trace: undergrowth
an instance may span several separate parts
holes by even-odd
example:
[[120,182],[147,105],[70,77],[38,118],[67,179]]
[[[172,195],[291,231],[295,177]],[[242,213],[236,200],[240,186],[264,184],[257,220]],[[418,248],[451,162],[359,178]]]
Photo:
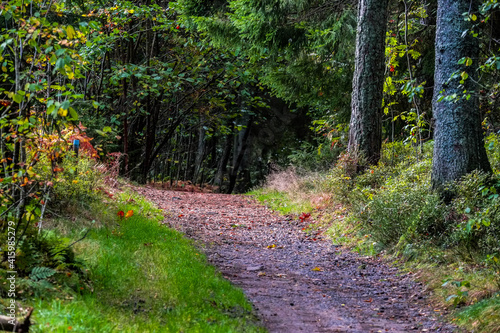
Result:
[[314,174],[300,175],[292,168],[284,172],[272,174],[265,185],[252,193],[260,200],[265,202],[272,208],[287,214],[299,214],[305,211],[311,212],[316,225],[329,225],[327,233],[334,243],[344,245],[362,254],[383,255],[401,264],[403,269],[419,272],[420,279],[429,285],[433,292],[433,301],[436,307],[454,309],[454,321],[461,326],[480,332],[494,332],[493,327],[500,327],[500,318],[495,312],[498,307],[498,292],[500,288],[500,178],[499,174],[500,158],[500,143],[497,135],[489,135],[486,143],[491,163],[495,171],[494,176],[473,172],[460,181],[450,185],[449,191],[456,193],[449,205],[443,202],[439,194],[430,190],[430,179],[432,163],[432,142],[427,142],[420,153],[413,146],[399,142],[384,144],[380,161],[376,166],[368,167],[360,173],[356,173],[355,159],[345,154],[340,156],[335,167],[326,174]]
[[[53,187],[52,200],[47,207],[40,232],[34,227],[21,242],[16,253],[16,268],[19,273],[16,282],[17,317],[23,317],[25,308],[34,307],[32,332],[162,332],[257,332],[262,331],[242,291],[234,287],[209,265],[204,255],[187,239],[177,232],[165,226],[162,222],[168,215],[137,194],[105,185],[111,181],[104,165],[89,160],[75,164],[68,161]],[[7,284],[0,284],[0,313],[6,313],[9,302]],[[7,276],[8,266],[0,267],[0,278]]]

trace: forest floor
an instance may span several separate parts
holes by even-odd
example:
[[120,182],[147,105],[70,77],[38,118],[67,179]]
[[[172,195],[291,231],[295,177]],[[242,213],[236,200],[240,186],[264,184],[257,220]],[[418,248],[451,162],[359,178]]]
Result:
[[426,301],[426,293],[423,285],[414,281],[412,273],[403,273],[378,258],[360,256],[334,244],[325,237],[304,232],[304,222],[274,213],[248,196],[168,191],[151,187],[137,187],[136,191],[144,195],[171,215],[164,222],[193,239],[206,254],[210,262],[217,267],[226,278],[242,289],[253,304],[257,315],[269,332],[451,332],[457,330],[442,320],[446,315],[443,310],[435,309]]

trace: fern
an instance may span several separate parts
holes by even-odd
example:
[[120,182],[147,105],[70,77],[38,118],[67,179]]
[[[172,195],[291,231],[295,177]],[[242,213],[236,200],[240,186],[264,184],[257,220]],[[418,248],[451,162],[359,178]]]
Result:
[[56,272],[54,269],[46,267],[34,267],[31,272],[30,277],[31,280],[36,281],[44,280],[51,276],[55,274]]

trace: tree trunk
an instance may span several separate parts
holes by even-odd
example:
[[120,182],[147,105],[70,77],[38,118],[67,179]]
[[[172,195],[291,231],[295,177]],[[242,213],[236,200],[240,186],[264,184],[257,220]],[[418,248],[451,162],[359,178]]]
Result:
[[246,128],[242,138],[241,147],[237,155],[236,154],[236,146],[235,151],[236,158],[235,160],[229,176],[229,184],[227,194],[231,194],[233,191],[236,184],[237,177],[239,169],[247,148],[248,144],[248,139],[250,134],[253,121],[253,117],[250,117]]
[[202,166],[204,157],[205,155],[205,131],[203,127],[204,121],[200,114],[200,122],[198,130],[198,142],[196,155],[195,160],[195,167],[194,174],[192,180],[193,184],[196,184],[198,180]]
[[231,151],[233,144],[233,135],[228,134],[227,137],[225,146],[224,151],[219,161],[216,174],[213,182],[215,186],[219,186],[220,187],[222,183],[224,172],[225,174],[227,164],[229,160]]
[[148,174],[153,164],[152,161],[152,154],[156,140],[156,130],[158,122],[159,114],[159,107],[160,105],[157,100],[156,100],[152,108],[148,109],[149,113],[146,117],[146,137],[144,158],[142,166],[142,180],[145,185],[147,182]]
[[[451,181],[458,180],[464,175],[476,169],[491,172],[491,168],[486,153],[484,145],[478,96],[474,91],[477,87],[471,77],[476,76],[478,64],[479,46],[479,41],[468,33],[462,37],[462,33],[468,29],[472,28],[472,24],[464,19],[461,13],[478,11],[478,1],[462,0],[439,0],[438,5],[436,40],[435,75],[435,82],[433,102],[433,112],[435,120],[435,132],[434,153],[432,171],[432,185],[434,189],[442,190],[445,185]],[[450,80],[453,73],[467,73],[469,78],[460,83],[461,77]],[[472,60],[472,64],[458,64],[459,60],[469,56]],[[448,100],[443,100],[444,95],[450,97],[454,94],[458,95],[458,99]]]
[[358,18],[356,44],[355,65],[351,106],[352,111],[351,115],[348,150],[351,154],[364,156],[369,164],[376,164],[380,157],[382,134],[382,127],[381,114],[383,93],[384,71],[385,62],[384,57],[385,40],[387,16],[388,0],[360,0],[358,6]]

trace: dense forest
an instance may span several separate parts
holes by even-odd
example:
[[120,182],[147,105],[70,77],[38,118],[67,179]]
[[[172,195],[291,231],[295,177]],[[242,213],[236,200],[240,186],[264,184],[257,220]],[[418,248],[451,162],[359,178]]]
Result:
[[[407,140],[416,146],[436,138],[435,180],[440,184],[459,177],[477,168],[489,170],[482,145],[482,126],[493,133],[497,126],[498,24],[496,1],[470,4],[442,4],[443,12],[437,12],[437,1],[360,2],[348,1],[310,2],[236,1],[211,3],[180,1],[176,3],[124,3],[9,2],[2,11],[2,64],[3,78],[2,155],[14,163],[3,162],[5,176],[21,173],[24,178],[33,159],[26,150],[27,143],[36,139],[32,130],[37,128],[50,135],[66,128],[87,134],[100,159],[105,160],[110,153],[121,153],[121,174],[141,182],[188,180],[196,184],[213,184],[225,192],[243,191],[259,183],[273,166],[300,165],[308,168],[329,169],[343,148],[364,157],[369,165],[378,162],[382,141]],[[462,165],[448,166],[446,160],[463,161]],[[450,128],[450,120],[456,116],[461,120]],[[457,144],[463,148],[455,153]]]
[[[500,254],[498,210],[500,127],[500,3],[496,0],[313,0],[121,1],[8,0],[0,3],[0,219],[2,268],[9,268],[10,253],[35,253],[46,246],[53,259],[36,259],[55,269],[58,261],[71,262],[70,246],[43,236],[46,217],[53,218],[77,202],[84,206],[98,193],[112,200],[113,194],[106,186],[114,186],[119,176],[140,184],[156,184],[164,188],[202,192],[244,193],[264,183],[267,177],[288,170],[304,175],[316,171],[339,180],[327,190],[344,196],[336,200],[360,209],[352,216],[365,225],[381,246],[412,244],[408,238],[427,235],[437,247],[449,248],[461,243],[464,239],[442,240],[465,224],[467,249],[479,252],[478,262],[498,270]],[[417,164],[424,161],[429,182],[410,185],[425,195],[413,203],[426,202],[430,211],[410,212],[414,222],[386,234],[385,225],[377,229],[364,211],[373,213],[392,200],[386,192],[373,199],[397,175],[420,181],[420,170],[408,175],[397,170],[399,163]],[[21,257],[19,270],[28,276],[35,261]],[[476,177],[475,188],[455,184]],[[99,175],[106,175],[105,185],[98,182]]]

